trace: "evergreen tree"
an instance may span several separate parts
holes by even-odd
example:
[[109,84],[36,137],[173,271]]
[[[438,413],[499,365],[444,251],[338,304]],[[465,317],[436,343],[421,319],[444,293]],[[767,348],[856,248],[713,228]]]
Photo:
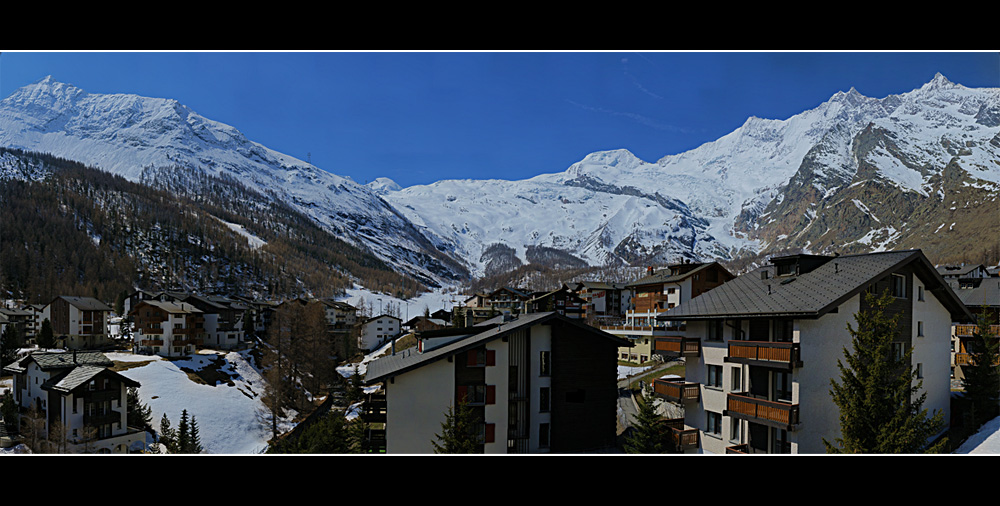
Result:
[[189,453],[198,454],[203,452],[203,448],[201,444],[199,431],[195,416],[192,414],[189,436],[189,450],[184,453]]
[[140,400],[137,387],[128,387],[127,392],[127,425],[148,431],[152,431],[152,415],[151,408]]
[[442,424],[442,434],[435,434],[437,440],[432,442],[435,453],[442,454],[462,454],[481,453],[482,448],[474,431],[480,422],[463,398],[456,411],[451,405],[445,414],[445,420]]
[[1000,358],[1000,343],[991,330],[990,323],[984,310],[977,318],[977,324],[971,339],[966,341],[966,347],[970,357],[970,365],[963,368],[964,375],[962,382],[965,392],[965,396],[970,402],[973,415],[972,423],[977,426],[984,422],[997,416],[1000,399],[1000,366],[998,362]]
[[178,426],[176,439],[177,453],[190,453],[191,442],[190,435],[190,425],[188,412],[185,408],[182,412]]
[[13,324],[5,326],[0,337],[0,370],[15,361],[17,357],[17,352],[22,343],[21,336],[22,332],[19,325]]
[[40,330],[36,338],[36,344],[43,349],[55,347],[55,341],[54,334],[50,320],[47,318],[42,321]]
[[643,394],[637,399],[639,410],[637,414],[633,416],[633,424],[631,433],[625,443],[624,447],[627,453],[648,454],[670,453],[674,452],[674,445],[672,441],[672,433],[661,416],[656,412],[654,401],[651,395]]
[[177,437],[175,431],[172,427],[166,413],[164,413],[161,419],[158,442],[164,445],[169,453],[178,453],[176,442]]
[[888,309],[894,298],[887,292],[877,298],[872,294],[865,294],[865,308],[854,315],[857,322],[856,330],[849,322],[847,329],[852,337],[853,353],[844,348],[846,365],[838,359],[841,381],[831,380],[831,395],[840,412],[840,436],[832,443],[823,438],[828,453],[880,453],[884,454],[936,452],[942,449],[944,441],[928,449],[929,440],[946,426],[940,410],[931,417],[923,406],[927,393],[919,393],[922,385],[910,363],[913,349],[898,352],[900,344],[894,342],[898,335],[901,312],[889,317]]

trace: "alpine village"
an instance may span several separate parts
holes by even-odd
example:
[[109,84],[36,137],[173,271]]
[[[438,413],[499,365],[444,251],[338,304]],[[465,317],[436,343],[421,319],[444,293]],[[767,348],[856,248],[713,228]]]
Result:
[[[852,89],[785,121],[752,118],[733,134],[687,153],[648,164],[625,150],[595,152],[563,172],[523,181],[469,180],[402,189],[385,180],[362,185],[248,141],[235,128],[205,119],[175,101],[127,95],[95,95],[48,76],[0,100],[0,352],[3,453],[179,454],[702,454],[952,453],[999,414],[1000,394],[1000,88],[965,88],[940,74],[915,90],[875,100]],[[650,173],[685,173],[684,183]],[[764,171],[775,157],[787,168]]]

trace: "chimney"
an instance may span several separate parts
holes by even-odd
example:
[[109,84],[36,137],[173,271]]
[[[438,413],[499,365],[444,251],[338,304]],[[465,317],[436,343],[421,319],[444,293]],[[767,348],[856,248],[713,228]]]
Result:
[[654,270],[652,266],[648,266],[647,269],[647,275],[652,275],[654,272]]

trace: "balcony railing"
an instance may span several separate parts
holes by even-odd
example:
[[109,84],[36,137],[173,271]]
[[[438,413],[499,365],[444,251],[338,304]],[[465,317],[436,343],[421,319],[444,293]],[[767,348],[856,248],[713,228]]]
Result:
[[140,340],[139,343],[142,346],[163,346],[164,341],[161,339],[146,339],[144,340]]
[[368,394],[362,404],[360,416],[363,421],[370,423],[385,423],[387,419],[387,403],[385,395]]
[[[954,353],[955,361],[954,365],[959,366],[967,366],[974,365],[974,361],[971,354],[967,353]],[[999,356],[993,365],[1000,365],[1000,357]]]
[[654,344],[653,353],[673,353],[691,357],[696,357],[700,355],[700,338],[673,336],[666,336],[664,337],[658,337],[654,338]]
[[[976,329],[977,329],[977,325],[965,324],[956,325],[955,332],[955,336],[971,337]],[[989,325],[989,332],[995,337],[1000,336],[1000,325]]]
[[653,380],[653,385],[654,393],[665,399],[676,402],[695,401],[699,399],[700,388],[698,383],[687,382],[682,379],[667,380],[658,378]]
[[665,420],[666,425],[670,428],[677,442],[677,447],[680,452],[688,449],[696,449],[698,446],[698,429],[692,428],[686,428],[682,417],[677,419],[669,419]]
[[727,394],[727,409],[724,414],[774,427],[790,430],[794,430],[799,422],[799,405],[785,402],[764,400],[755,398],[746,393]]
[[728,355],[725,360],[729,362],[777,366],[789,369],[802,366],[799,343],[781,342],[746,341],[730,341],[728,349]]
[[386,440],[386,429],[365,429],[361,444],[361,449],[362,453],[386,453],[386,449],[387,445]]

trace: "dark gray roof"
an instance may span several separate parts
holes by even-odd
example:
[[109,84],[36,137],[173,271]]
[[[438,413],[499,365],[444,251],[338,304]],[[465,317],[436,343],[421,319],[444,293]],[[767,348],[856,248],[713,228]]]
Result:
[[89,297],[65,296],[58,297],[67,301],[67,302],[81,310],[114,311],[110,307],[96,299]]
[[983,306],[1000,307],[1000,279],[991,277],[979,279],[976,287],[972,288],[960,288],[960,283],[955,280],[948,280],[954,292],[967,308],[973,309]]
[[964,277],[965,275],[978,268],[986,269],[986,266],[981,264],[969,264],[967,265],[946,265],[935,267],[938,273],[945,277]]
[[[863,290],[871,283],[907,264],[915,263],[918,273],[929,291],[935,294],[957,321],[971,317],[965,307],[919,249],[901,251],[838,256],[806,273],[791,277],[776,276],[774,265],[764,266],[727,282],[659,315],[658,319],[669,320],[704,319],[721,317],[788,316],[813,318],[821,316]],[[762,269],[770,273],[765,280],[761,276]]]
[[73,368],[66,372],[53,377],[43,383],[42,388],[46,390],[52,390],[62,392],[69,392],[86,383],[98,375],[107,371],[107,374],[115,376],[118,380],[124,383],[128,386],[136,387],[140,386],[139,382],[126,377],[104,367],[88,365],[82,365]]
[[554,312],[545,312],[521,315],[516,319],[487,329],[483,331],[471,330],[468,335],[456,337],[456,341],[419,354],[414,346],[392,355],[382,357],[368,364],[365,384],[379,383],[389,377],[404,373],[430,363],[476,347],[483,343],[499,338],[511,332],[556,320],[577,326],[591,334],[612,340],[622,346],[629,346],[628,341]]
[[692,269],[680,274],[671,275],[669,269],[665,269],[661,271],[629,283],[625,286],[632,287],[656,283],[672,283],[679,282],[689,277],[702,271],[715,264],[716,262],[704,263]]
[[78,351],[76,352],[35,352],[28,355],[16,362],[9,365],[4,369],[13,372],[23,372],[29,363],[35,361],[42,370],[50,370],[87,365],[101,367],[110,367],[115,364],[101,352]]

